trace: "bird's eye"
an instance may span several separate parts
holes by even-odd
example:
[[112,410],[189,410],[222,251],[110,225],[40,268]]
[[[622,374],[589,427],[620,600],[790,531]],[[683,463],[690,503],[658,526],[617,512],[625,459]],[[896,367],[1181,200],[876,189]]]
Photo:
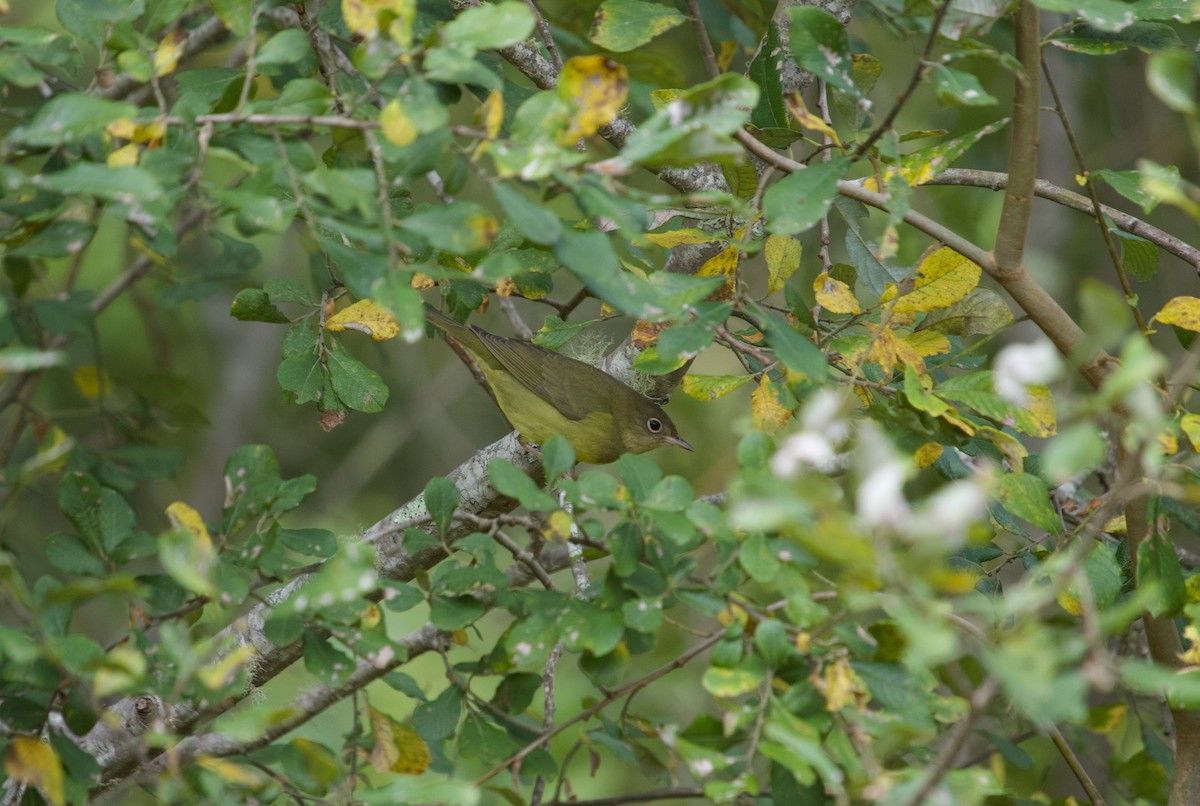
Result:
[[660,433],[663,427],[662,423],[659,419],[651,417],[647,422],[648,429],[653,433]]

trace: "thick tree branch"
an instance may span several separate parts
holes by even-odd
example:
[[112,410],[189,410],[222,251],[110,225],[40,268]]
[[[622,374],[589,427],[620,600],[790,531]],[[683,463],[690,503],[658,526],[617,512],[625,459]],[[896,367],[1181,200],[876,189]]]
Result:
[[997,230],[995,253],[997,270],[1000,274],[1018,279],[1025,274],[1023,259],[1036,176],[1039,141],[1040,40],[1039,31],[1039,11],[1030,0],[1021,0],[1016,14],[1016,56],[1023,69],[1017,73],[1013,105],[1013,119],[1009,158],[1010,177]]

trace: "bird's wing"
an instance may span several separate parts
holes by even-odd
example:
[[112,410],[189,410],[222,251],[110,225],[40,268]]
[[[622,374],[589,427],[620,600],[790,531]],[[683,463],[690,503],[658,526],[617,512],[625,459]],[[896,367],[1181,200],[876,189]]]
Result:
[[523,385],[547,401],[566,417],[574,421],[578,421],[603,408],[603,396],[597,394],[599,388],[586,388],[612,381],[603,371],[584,363],[531,344],[501,337],[476,330],[477,334],[497,360]]

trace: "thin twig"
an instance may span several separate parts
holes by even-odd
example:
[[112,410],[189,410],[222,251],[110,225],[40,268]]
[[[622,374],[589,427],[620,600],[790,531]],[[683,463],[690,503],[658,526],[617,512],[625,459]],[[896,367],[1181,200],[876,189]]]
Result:
[[648,674],[609,693],[604,698],[578,714],[544,733],[517,752],[476,779],[474,784],[477,788],[504,770],[514,765],[518,765],[532,752],[568,728],[578,723],[589,719],[612,703],[630,693],[634,693],[673,671],[683,667],[694,658],[716,644],[726,634],[723,629],[712,634],[707,638],[678,657]]
[[[701,799],[705,797],[705,790],[693,788],[660,790],[638,793],[629,793],[611,797],[583,800],[557,800],[549,802],[544,806],[619,806],[630,803],[643,803],[668,800],[693,799]],[[769,796],[769,793],[759,792],[760,797]]]
[[701,55],[709,78],[714,79],[720,75],[720,69],[700,11],[698,0],[688,0],[689,15],[695,28],[697,38],[700,48]]
[[525,0],[526,5],[530,8],[535,17],[539,33],[557,71],[561,72],[563,65],[563,61],[558,50],[550,29],[549,25],[533,0]]
[[855,151],[853,158],[860,159],[878,139],[892,127],[898,114],[916,89],[924,75],[937,40],[941,24],[952,3],[951,0],[943,0],[936,10],[925,46],[911,77],[909,83],[897,98],[884,120],[878,125]]
[[933,765],[929,768],[921,785],[905,802],[905,806],[920,806],[936,788],[951,766],[987,705],[998,689],[998,682],[993,678],[986,678],[969,700],[970,708],[966,716],[957,723],[948,735],[938,756]]
[[1046,731],[1089,798],[1094,806],[1105,806],[1106,802],[1077,756],[1065,739],[1056,725],[1051,724],[1047,727]]

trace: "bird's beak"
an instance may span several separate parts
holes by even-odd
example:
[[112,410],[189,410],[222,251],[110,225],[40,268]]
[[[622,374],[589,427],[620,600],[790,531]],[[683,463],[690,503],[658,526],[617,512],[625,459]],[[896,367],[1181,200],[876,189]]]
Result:
[[667,442],[690,452],[694,452],[694,448],[685,440],[681,437],[677,436],[671,436],[666,439]]

